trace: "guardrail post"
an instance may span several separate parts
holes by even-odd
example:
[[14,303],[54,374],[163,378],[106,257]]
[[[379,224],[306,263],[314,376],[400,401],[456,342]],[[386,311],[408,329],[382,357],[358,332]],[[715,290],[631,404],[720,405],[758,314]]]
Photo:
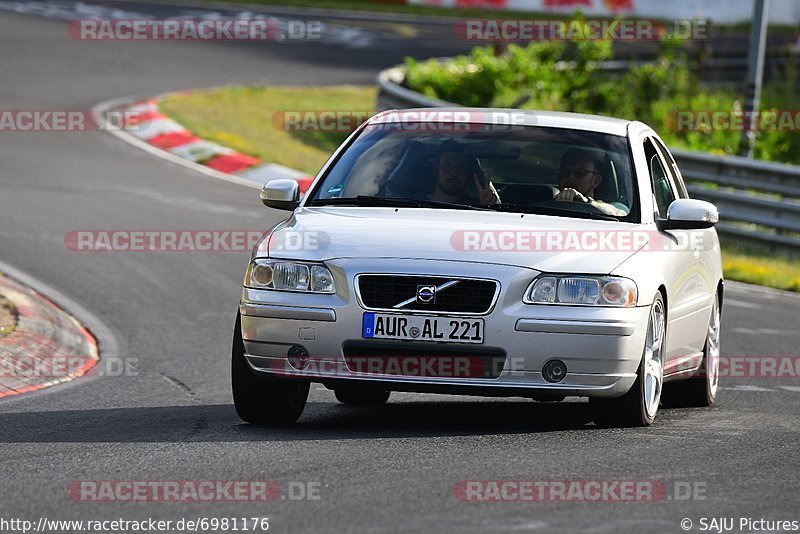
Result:
[[744,126],[740,140],[739,155],[753,159],[756,132],[752,128],[757,120],[757,113],[759,108],[762,84],[769,6],[769,0],[755,0],[753,19],[749,41],[748,54],[748,71],[745,92]]

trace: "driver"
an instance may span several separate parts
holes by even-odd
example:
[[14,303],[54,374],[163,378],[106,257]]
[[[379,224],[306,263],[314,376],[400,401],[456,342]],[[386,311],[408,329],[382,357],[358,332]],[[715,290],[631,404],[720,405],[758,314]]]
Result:
[[[454,140],[447,140],[440,145],[438,158],[434,170],[436,178],[436,189],[425,197],[430,200],[466,204],[473,204],[477,200],[479,204],[487,205],[501,202],[499,196],[487,174],[481,167],[477,159],[464,153],[465,145]],[[478,195],[478,199],[466,193],[471,178]],[[485,178],[485,186],[481,180],[481,175]]]
[[604,167],[604,157],[598,152],[586,149],[570,148],[562,157],[558,174],[559,193],[555,196],[555,200],[567,202],[573,201],[586,203],[609,215],[623,217],[629,213],[623,204],[616,202],[610,203],[593,198],[596,190],[602,182],[604,178],[602,171]]

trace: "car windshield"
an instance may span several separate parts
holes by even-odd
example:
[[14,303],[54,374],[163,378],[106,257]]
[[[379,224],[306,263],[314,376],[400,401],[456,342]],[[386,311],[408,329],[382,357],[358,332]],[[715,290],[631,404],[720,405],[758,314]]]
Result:
[[495,210],[596,219],[614,219],[634,222],[636,190],[627,138],[603,133],[547,127],[498,127],[454,123],[445,131],[424,131],[424,128],[396,130],[365,129],[328,170],[324,178],[311,193],[306,206],[343,205]]

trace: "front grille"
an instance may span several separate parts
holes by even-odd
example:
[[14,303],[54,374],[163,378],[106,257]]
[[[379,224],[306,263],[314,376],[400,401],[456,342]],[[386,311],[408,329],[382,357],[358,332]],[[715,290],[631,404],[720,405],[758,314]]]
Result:
[[353,372],[380,375],[409,376],[444,378],[472,378],[495,379],[499,377],[505,365],[505,353],[500,350],[476,350],[468,348],[424,348],[363,344],[348,344],[343,347],[345,360],[349,370]]
[[[467,279],[450,277],[397,275],[360,275],[357,280],[362,304],[367,308],[400,311],[442,312],[476,314],[485,314],[491,309],[498,287],[498,282],[490,280]],[[409,299],[416,297],[419,286],[443,286],[449,282],[455,284],[437,291],[433,302],[426,303],[415,300],[401,307],[394,307]]]

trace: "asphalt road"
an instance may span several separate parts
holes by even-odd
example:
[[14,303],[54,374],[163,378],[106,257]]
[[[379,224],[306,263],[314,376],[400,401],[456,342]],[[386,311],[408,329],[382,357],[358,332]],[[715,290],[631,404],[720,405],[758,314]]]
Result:
[[[232,407],[229,377],[230,338],[247,253],[143,254],[71,252],[64,247],[64,233],[74,229],[264,229],[283,216],[262,206],[252,189],[214,180],[152,157],[104,133],[0,133],[0,259],[64,293],[103,321],[115,338],[120,356],[136,366],[128,376],[94,376],[61,388],[0,402],[0,518],[99,519],[270,517],[271,532],[373,532],[419,531],[680,532],[681,518],[713,517],[800,520],[797,453],[800,434],[800,382],[796,379],[742,378],[725,382],[713,409],[662,410],[653,428],[604,431],[593,426],[583,401],[543,404],[530,401],[396,394],[384,408],[356,408],[337,405],[331,393],[315,385],[303,418],[292,429],[258,429],[240,423]],[[411,56],[445,55],[464,46],[378,22],[337,20],[338,25],[358,27],[367,45],[354,46],[345,39],[324,44],[134,43],[74,42],[67,36],[64,19],[0,12],[0,101],[5,109],[87,109],[105,99],[232,83],[317,84],[372,82],[377,70]],[[320,483],[320,499],[263,503],[113,503],[75,501],[66,493],[70,482],[84,480],[275,480],[284,490],[292,482]],[[660,480],[674,498],[675,481],[699,489],[705,499],[664,499],[657,502],[466,503],[454,498],[453,488],[460,480]],[[730,284],[723,317],[723,354],[728,356],[797,355],[800,337],[796,330],[800,298]]]

